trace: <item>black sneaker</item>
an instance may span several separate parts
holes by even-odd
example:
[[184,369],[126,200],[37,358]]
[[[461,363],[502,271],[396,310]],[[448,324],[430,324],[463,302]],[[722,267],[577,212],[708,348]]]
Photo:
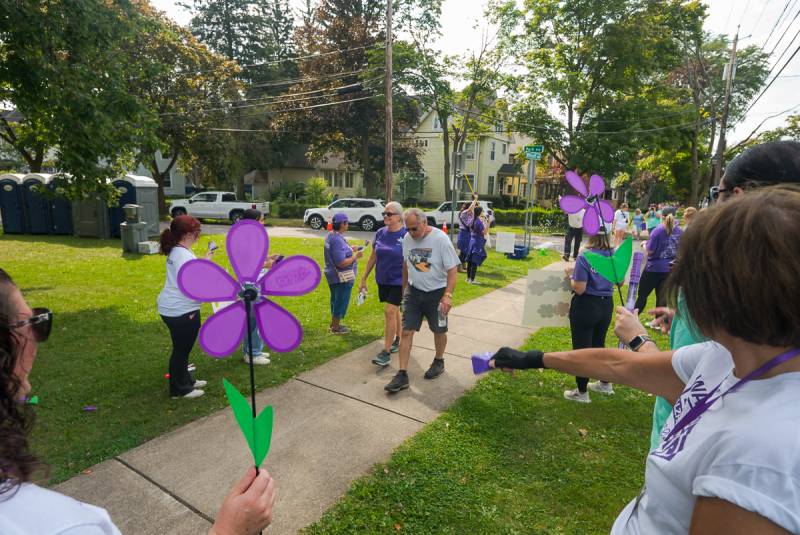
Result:
[[387,392],[393,393],[398,392],[409,387],[409,381],[407,373],[405,370],[400,370],[388,384],[384,388]]
[[400,339],[396,336],[392,343],[390,349],[390,353],[395,353],[399,351]]
[[568,254],[564,254],[563,256],[562,254],[562,259],[565,261],[569,261],[569,257],[570,258]]
[[424,377],[426,379],[434,379],[441,375],[444,371],[444,359],[435,358],[432,363],[429,369],[425,372]]

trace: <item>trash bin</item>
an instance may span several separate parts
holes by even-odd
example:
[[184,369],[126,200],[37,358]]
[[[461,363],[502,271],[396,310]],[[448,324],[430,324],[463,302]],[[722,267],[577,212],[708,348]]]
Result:
[[20,174],[4,174],[0,176],[0,218],[2,218],[3,230],[4,234],[22,234],[26,232],[24,207],[24,203],[22,195],[22,184],[24,175]]
[[50,219],[52,226],[50,230],[51,234],[64,235],[73,235],[72,203],[66,198],[63,186],[66,181],[65,176],[52,176],[50,181],[46,187],[53,192],[53,197],[49,199],[50,205]]
[[23,178],[22,191],[26,221],[27,232],[31,234],[50,234],[52,226],[49,200],[42,193],[47,184],[50,180],[51,175],[38,173],[29,173]]
[[529,251],[529,247],[522,245],[514,245],[514,253],[506,253],[507,258],[519,260],[527,258]]
[[143,176],[129,174],[112,182],[121,194],[117,205],[109,209],[110,224],[113,237],[120,237],[120,225],[125,219],[122,207],[127,204],[135,204],[139,206],[140,221],[146,223],[148,236],[159,236],[158,197],[158,187],[156,182],[151,178]]
[[133,204],[127,204],[122,208],[125,215],[125,221],[120,224],[120,233],[123,251],[128,252],[139,253],[138,243],[147,241],[147,236],[146,223],[139,220],[142,210],[141,206]]

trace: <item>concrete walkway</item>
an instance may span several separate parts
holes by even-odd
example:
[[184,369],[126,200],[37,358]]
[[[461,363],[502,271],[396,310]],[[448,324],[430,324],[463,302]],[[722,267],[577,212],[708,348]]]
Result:
[[[422,377],[434,355],[433,335],[425,325],[415,337],[409,369],[411,388],[390,396],[382,389],[396,371],[397,357],[393,356],[392,366],[380,370],[369,361],[381,349],[378,341],[344,355],[258,395],[258,406],[273,405],[276,414],[270,454],[265,465],[276,479],[278,495],[270,534],[290,534],[314,522],[346,492],[353,480],[365,474],[376,463],[386,461],[397,446],[435,418],[476,382],[469,358],[473,353],[522,344],[533,330],[521,325],[526,279],[519,279],[508,286],[454,308],[450,315],[450,334],[447,347],[445,373],[433,382]],[[155,439],[58,485],[56,489],[80,500],[106,508],[124,534],[201,534],[210,526],[227,491],[253,460],[229,408],[225,409]],[[545,269],[561,269],[560,262]]]

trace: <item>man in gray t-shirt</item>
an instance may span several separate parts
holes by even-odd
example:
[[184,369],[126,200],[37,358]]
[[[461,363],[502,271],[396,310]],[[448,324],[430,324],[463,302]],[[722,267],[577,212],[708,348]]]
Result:
[[403,325],[399,353],[399,371],[385,389],[390,392],[396,392],[409,387],[407,371],[414,333],[420,329],[423,318],[427,319],[429,327],[434,334],[435,357],[424,377],[433,380],[444,372],[444,355],[447,339],[447,320],[457,276],[457,267],[460,262],[449,237],[438,229],[428,226],[425,214],[415,207],[405,211],[404,220],[408,232],[403,239]]

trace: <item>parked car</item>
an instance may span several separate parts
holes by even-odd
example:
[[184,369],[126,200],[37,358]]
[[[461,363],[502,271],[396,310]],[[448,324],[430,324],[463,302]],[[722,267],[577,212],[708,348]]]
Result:
[[363,231],[374,231],[383,221],[382,213],[384,209],[384,204],[382,200],[376,199],[354,198],[343,198],[335,201],[326,207],[307,209],[304,214],[303,221],[313,229],[323,228],[332,217],[334,213],[343,213],[347,215],[349,222],[358,224]]
[[[425,212],[430,225],[439,226],[445,223],[450,226],[452,219],[454,224],[458,228],[458,211],[453,215],[451,208],[451,202],[443,202],[443,203],[433,211]],[[491,226],[495,226],[495,221],[494,214],[491,202],[479,200],[478,203],[482,208]],[[471,199],[457,202],[457,207],[462,203],[472,203]]]
[[200,219],[204,218],[213,219],[228,219],[234,223],[243,217],[244,211],[251,208],[260,210],[265,216],[269,214],[269,202],[252,202],[238,201],[235,194],[231,192],[208,191],[196,194],[188,199],[178,199],[173,201],[170,210],[172,217],[188,214]]

